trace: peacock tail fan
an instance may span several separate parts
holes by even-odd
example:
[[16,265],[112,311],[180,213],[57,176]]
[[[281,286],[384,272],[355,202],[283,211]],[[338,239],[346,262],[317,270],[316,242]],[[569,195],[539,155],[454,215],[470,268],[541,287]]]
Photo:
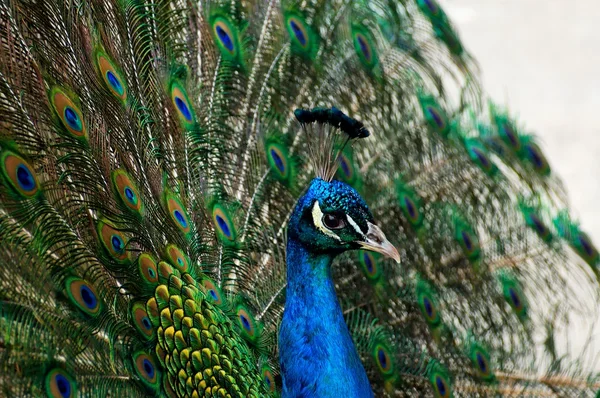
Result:
[[[97,396],[260,397],[281,395],[277,337],[285,301],[286,278],[285,255],[287,221],[315,171],[353,186],[365,200],[382,229],[399,251],[401,265],[370,252],[358,251],[341,256],[331,269],[346,320],[376,396],[590,395],[599,390],[593,346],[570,346],[589,331],[570,328],[578,319],[591,331],[598,311],[597,248],[569,214],[566,194],[536,139],[519,126],[509,113],[493,105],[487,109],[476,66],[444,10],[433,0],[234,1],[132,0],[16,0],[0,4],[0,360],[0,396]],[[324,125],[346,133],[321,147],[313,134]]]

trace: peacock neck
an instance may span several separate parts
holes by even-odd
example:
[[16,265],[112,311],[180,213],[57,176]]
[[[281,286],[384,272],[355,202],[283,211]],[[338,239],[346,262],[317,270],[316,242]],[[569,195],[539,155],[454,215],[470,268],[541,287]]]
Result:
[[347,397],[367,397],[372,396],[371,388],[344,320],[331,276],[331,266],[335,254],[313,254],[291,235],[287,244],[287,275],[286,304],[279,336],[280,363],[284,386],[283,397],[309,396],[324,397],[333,397],[343,394]]

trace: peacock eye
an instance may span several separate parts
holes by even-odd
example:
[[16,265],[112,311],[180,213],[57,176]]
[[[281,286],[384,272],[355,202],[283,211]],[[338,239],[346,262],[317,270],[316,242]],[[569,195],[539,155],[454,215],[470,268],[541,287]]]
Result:
[[345,228],[346,224],[343,218],[337,215],[331,214],[324,214],[322,220],[325,226],[332,230]]

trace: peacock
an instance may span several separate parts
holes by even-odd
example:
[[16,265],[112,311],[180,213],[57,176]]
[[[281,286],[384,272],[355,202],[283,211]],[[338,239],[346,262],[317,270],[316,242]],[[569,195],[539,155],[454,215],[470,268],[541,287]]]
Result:
[[0,395],[8,397],[385,397],[597,396],[600,383],[593,333],[598,319],[600,254],[568,206],[567,192],[542,151],[540,141],[508,108],[487,97],[479,80],[480,71],[441,5],[432,0],[6,0],[0,2]]

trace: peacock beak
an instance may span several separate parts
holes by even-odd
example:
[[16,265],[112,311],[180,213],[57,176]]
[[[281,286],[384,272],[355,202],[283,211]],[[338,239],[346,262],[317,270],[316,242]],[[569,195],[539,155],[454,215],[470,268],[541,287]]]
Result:
[[363,249],[380,253],[395,260],[398,263],[400,263],[400,256],[398,250],[389,242],[384,234],[379,227],[367,221],[368,230],[364,241],[356,241]]

